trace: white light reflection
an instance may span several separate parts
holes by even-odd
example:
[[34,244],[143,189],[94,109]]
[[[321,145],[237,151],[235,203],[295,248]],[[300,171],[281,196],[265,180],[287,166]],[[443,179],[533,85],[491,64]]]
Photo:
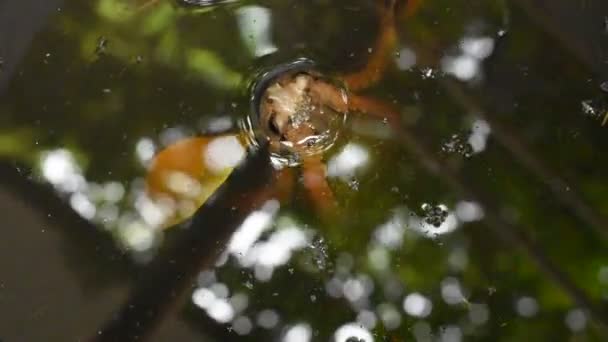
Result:
[[587,322],[587,316],[583,310],[579,309],[573,309],[568,312],[565,318],[565,322],[569,329],[574,332],[579,332],[585,329]]
[[468,139],[468,143],[469,143],[472,149],[473,154],[479,153],[486,149],[487,142],[488,138],[491,132],[491,128],[488,122],[482,119],[478,119],[473,122],[471,129],[471,134]]
[[234,255],[242,258],[259,238],[263,232],[271,227],[274,217],[278,211],[280,205],[278,201],[274,200],[266,202],[260,210],[252,212],[245,220],[233,235],[228,245],[228,251]]
[[443,299],[446,303],[450,305],[454,305],[462,303],[466,301],[466,299],[463,293],[460,283],[457,278],[449,277],[444,279],[441,283],[441,294]]
[[237,16],[238,24],[242,38],[250,49],[254,56],[259,57],[275,52],[277,48],[272,42],[270,37],[272,16],[270,10],[266,8],[258,6],[242,6],[237,11]]
[[151,248],[154,244],[156,240],[155,232],[147,225],[143,222],[139,220],[135,220],[126,225],[121,231],[121,234],[128,247],[129,247],[138,252],[142,252],[147,250]]
[[393,250],[400,248],[403,240],[403,236],[405,231],[405,215],[403,209],[395,209],[390,219],[385,223],[379,226],[374,232],[374,237],[376,241],[390,249]]
[[387,270],[390,265],[390,254],[388,250],[381,246],[377,245],[373,247],[368,251],[368,259],[372,267],[376,270],[380,271]]
[[210,291],[214,293],[215,297],[223,299],[227,298],[229,295],[229,291],[228,286],[220,282],[216,283],[212,284],[209,289]]
[[441,62],[443,71],[453,75],[457,78],[464,81],[468,81],[480,76],[481,72],[481,62],[492,54],[495,43],[493,38],[489,37],[466,37],[461,40],[460,45],[460,55],[454,56],[447,56],[443,58]]
[[273,329],[278,323],[280,318],[277,312],[273,310],[269,309],[267,309],[259,312],[257,316],[257,325],[258,325],[263,328],[268,329]]
[[204,158],[207,168],[212,172],[218,174],[224,173],[227,170],[235,167],[244,159],[246,152],[244,147],[236,136],[224,136],[213,139],[207,146],[204,152]]
[[523,317],[533,317],[538,313],[539,309],[538,303],[535,298],[525,296],[520,298],[516,302],[515,307],[518,314]]
[[383,303],[378,306],[377,310],[378,314],[384,325],[387,330],[392,330],[396,329],[400,326],[401,322],[401,314],[393,304],[389,303]]
[[59,190],[63,192],[70,192],[83,191],[86,187],[86,182],[82,174],[82,170],[77,164],[71,152],[65,149],[56,149],[42,154],[41,162],[42,176]]
[[447,210],[447,206],[441,204],[440,207],[449,212],[444,221],[437,227],[426,222],[424,218],[419,216],[405,207],[394,208],[392,217],[385,223],[376,228],[374,232],[374,237],[375,241],[391,250],[397,249],[401,247],[405,230],[409,229],[419,234],[429,238],[435,238],[440,235],[448,234],[456,230],[460,224],[455,212]]
[[186,133],[183,128],[177,127],[171,127],[162,131],[159,136],[159,139],[163,147],[164,146],[168,146],[186,137]]
[[356,279],[349,279],[344,283],[343,288],[343,294],[349,301],[354,302],[358,301],[362,298],[365,293],[365,289],[363,283]]
[[428,237],[437,237],[438,235],[442,235],[450,233],[457,229],[459,225],[458,221],[452,211],[448,215],[438,228],[433,225],[426,222],[425,220],[415,216],[410,217],[410,227],[414,228],[417,231]]
[[125,193],[125,188],[120,182],[112,181],[106,183],[103,188],[103,192],[104,200],[108,202],[115,203],[119,202],[124,197]]
[[310,342],[312,337],[312,329],[309,324],[304,323],[300,323],[289,328],[285,333],[282,339],[282,342]]
[[291,227],[280,230],[272,234],[267,242],[257,244],[254,248],[253,253],[256,257],[256,263],[271,268],[286,264],[291,257],[292,252],[303,248],[309,244],[310,239],[305,232],[300,229],[295,227]]
[[214,303],[217,298],[213,292],[208,289],[204,288],[198,288],[193,292],[192,296],[192,300],[194,304],[203,309],[208,309]]
[[495,43],[493,38],[487,37],[480,37],[476,38],[464,38],[461,42],[461,48],[464,53],[477,59],[484,59],[490,56],[493,52]]
[[412,331],[414,335],[417,342],[429,342],[433,340],[432,330],[430,326],[427,322],[423,321],[420,321],[415,323],[412,329]]
[[444,72],[454,75],[457,78],[461,80],[471,80],[479,73],[480,69],[480,65],[479,61],[475,58],[471,56],[465,55],[462,55],[454,57],[444,57],[442,60],[442,68]]
[[359,323],[367,329],[370,330],[374,329],[377,323],[377,318],[374,312],[367,310],[362,310],[358,313],[357,318],[357,322]]
[[279,201],[271,200],[266,203],[261,210],[252,213],[245,221],[233,236],[228,248],[228,252],[237,258],[241,266],[254,269],[254,275],[258,281],[267,281],[271,279],[274,269],[287,263],[295,251],[302,249],[309,245],[312,239],[312,232],[299,227],[288,218],[277,220],[279,226],[266,240],[258,241],[262,233],[272,227],[275,216],[279,208]]
[[149,138],[142,138],[137,142],[135,150],[137,158],[142,165],[147,166],[154,156],[156,148],[154,142]]
[[328,162],[328,177],[338,177],[344,180],[349,180],[355,176],[355,172],[367,165],[369,161],[369,153],[367,149],[360,145],[355,143],[348,143],[339,153],[331,158]]
[[597,279],[598,277],[598,280],[601,284],[608,285],[608,266],[602,266],[598,272]]
[[244,316],[241,316],[237,318],[232,322],[232,327],[235,332],[239,335],[246,335],[250,333],[253,328],[253,325],[251,321],[248,317]]
[[469,318],[472,323],[476,325],[481,325],[486,323],[489,319],[489,317],[490,313],[487,305],[485,304],[471,304],[471,305],[469,309]]
[[363,341],[361,342],[373,342],[374,340],[372,335],[369,331],[359,324],[355,323],[350,323],[343,325],[337,329],[334,335],[334,342],[346,342],[353,337]]
[[70,197],[70,205],[79,215],[88,220],[94,219],[96,212],[96,207],[83,193],[79,192],[74,192]]
[[226,300],[220,299],[215,299],[209,306],[206,310],[208,315],[213,319],[220,323],[226,323],[230,322],[233,318],[235,313],[233,308]]
[[450,326],[443,327],[442,330],[440,337],[440,341],[443,342],[460,342],[462,339],[462,334],[461,328],[455,325],[448,325]]
[[219,117],[214,117],[209,120],[206,125],[205,133],[216,133],[225,132],[229,130],[233,127],[233,122],[230,116],[221,116]]
[[414,66],[415,65],[417,61],[417,57],[415,53],[412,49],[406,47],[402,47],[399,51],[396,58],[396,63],[397,67],[401,70],[407,70]]
[[409,315],[415,317],[426,317],[431,314],[432,308],[432,302],[426,297],[419,293],[411,293],[404,299],[403,306],[405,312]]
[[462,222],[470,222],[477,221],[483,219],[484,215],[483,209],[477,202],[467,201],[460,201],[456,204],[455,213],[457,218]]
[[229,300],[229,302],[233,308],[235,312],[239,313],[242,312],[248,307],[249,303],[249,296],[244,293],[235,293]]

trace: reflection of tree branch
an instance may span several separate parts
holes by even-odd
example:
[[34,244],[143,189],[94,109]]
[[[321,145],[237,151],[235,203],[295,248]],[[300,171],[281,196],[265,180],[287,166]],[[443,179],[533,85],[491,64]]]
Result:
[[[246,160],[243,166],[233,171],[229,178],[201,208],[196,212],[188,229],[179,231],[176,241],[166,247],[143,274],[134,288],[129,299],[92,341],[121,341],[142,340],[150,335],[164,317],[174,310],[188,294],[194,283],[194,279],[201,269],[212,266],[218,255],[226,248],[226,243],[248,214],[258,206],[263,199],[256,196],[254,201],[243,202],[244,194],[271,194],[266,191],[258,191],[272,185],[270,178],[272,168],[268,159],[267,149],[263,149]],[[237,211],[234,203],[240,204]]]
[[402,130],[399,135],[400,142],[416,156],[416,160],[430,173],[443,179],[456,193],[468,199],[484,203],[486,213],[484,220],[499,236],[522,249],[544,274],[568,295],[577,305],[586,310],[591,318],[597,325],[604,336],[608,336],[608,326],[603,313],[597,308],[583,290],[578,287],[564,272],[546,256],[539,245],[535,243],[525,234],[524,230],[504,221],[497,213],[496,208],[489,207],[492,202],[491,198],[473,184],[467,183],[458,176],[456,171],[449,165],[440,164],[427,147],[415,136],[410,132]]
[[608,10],[608,2],[601,0],[580,1],[562,0],[514,0],[513,2],[525,12],[530,20],[538,25],[543,30],[556,39],[576,58],[596,73],[605,77],[608,73],[608,68],[604,60],[608,51],[601,43],[605,34],[602,29],[602,23]]
[[[60,197],[52,186],[34,181],[29,168],[19,166],[7,161],[0,160],[0,187],[7,189],[23,200],[37,212],[44,213],[52,227],[61,228],[61,237],[66,240],[63,251],[66,255],[66,260],[84,286],[85,290],[95,290],[119,279],[124,279],[124,275],[132,274],[136,269],[130,258],[116,246],[115,242],[110,235],[100,230],[93,224],[80,216]],[[96,267],[90,267],[93,263]]]
[[548,187],[558,201],[572,212],[577,217],[587,225],[591,227],[604,238],[608,240],[608,222],[602,217],[579,196],[576,188],[555,172],[534,154],[529,146],[526,146],[524,142],[512,133],[494,117],[490,115],[486,115],[484,109],[468,96],[452,81],[444,81],[443,84],[452,97],[456,101],[469,112],[472,112],[489,122],[492,129],[493,135],[499,143],[515,156],[517,161],[521,163],[525,168],[531,172],[543,183]]

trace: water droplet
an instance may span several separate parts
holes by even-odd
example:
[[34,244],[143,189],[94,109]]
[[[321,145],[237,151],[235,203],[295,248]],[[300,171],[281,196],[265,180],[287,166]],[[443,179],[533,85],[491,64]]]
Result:
[[435,74],[434,70],[432,68],[426,67],[421,70],[423,80],[424,79],[434,78]]
[[100,36],[97,41],[95,50],[95,54],[99,56],[105,55],[109,42],[109,40],[104,36]]
[[581,102],[581,109],[584,115],[588,116],[594,119],[602,119],[602,126],[608,122],[608,107],[604,101],[594,100],[589,100],[585,100]]
[[605,81],[600,84],[600,89],[605,92],[608,92],[608,81]]
[[367,49],[368,53],[370,53],[370,55],[373,51],[373,50],[371,47]]

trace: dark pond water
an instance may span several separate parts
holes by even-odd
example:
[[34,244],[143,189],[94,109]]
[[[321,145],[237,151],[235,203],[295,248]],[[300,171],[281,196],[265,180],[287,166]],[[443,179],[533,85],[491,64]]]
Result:
[[[335,144],[322,155],[335,206],[324,212],[323,191],[307,191],[308,168],[288,168],[297,175],[280,197],[266,192],[261,202],[241,195],[224,216],[221,194],[208,207],[211,214],[163,230],[167,213],[146,192],[146,176],[156,153],[185,138],[220,135],[220,162],[235,165],[246,154],[232,134],[250,113],[248,84],[264,71],[302,57],[315,61],[321,71],[336,78],[363,69],[378,53],[379,0],[302,1],[292,0],[201,2],[187,7],[171,1],[96,0],[14,4],[0,1],[0,142],[2,214],[7,219],[0,251],[0,337],[10,341],[43,339],[78,340],[106,334],[105,323],[127,303],[134,303],[133,316],[120,316],[109,328],[131,336],[145,333],[151,340],[250,341],[386,341],[551,340],[588,341],[608,339],[608,184],[605,180],[608,119],[608,5],[603,1],[449,0],[400,2],[395,19],[396,41],[385,58],[387,68],[378,81],[355,93],[361,99],[396,109],[398,123],[356,111],[350,112]],[[225,192],[244,193],[248,182],[275,184],[254,165],[229,180],[245,184]],[[231,173],[222,168],[220,174],[199,179],[207,196]],[[182,182],[188,192],[201,184]],[[191,212],[198,206],[190,203],[181,211]],[[135,334],[128,322],[138,322]]]

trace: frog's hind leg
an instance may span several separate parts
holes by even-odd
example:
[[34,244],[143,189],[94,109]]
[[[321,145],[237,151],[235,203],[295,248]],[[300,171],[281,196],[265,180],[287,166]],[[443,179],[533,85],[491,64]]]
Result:
[[314,157],[310,158],[306,158],[303,162],[303,184],[308,194],[310,200],[313,204],[323,220],[326,220],[334,218],[336,214],[337,204],[334,197],[334,194],[327,180],[327,171],[325,165],[320,157]]
[[389,125],[393,132],[396,133],[402,129],[402,120],[400,111],[393,105],[385,101],[365,96],[351,95],[349,98],[349,111],[359,116],[373,118],[384,122]]

